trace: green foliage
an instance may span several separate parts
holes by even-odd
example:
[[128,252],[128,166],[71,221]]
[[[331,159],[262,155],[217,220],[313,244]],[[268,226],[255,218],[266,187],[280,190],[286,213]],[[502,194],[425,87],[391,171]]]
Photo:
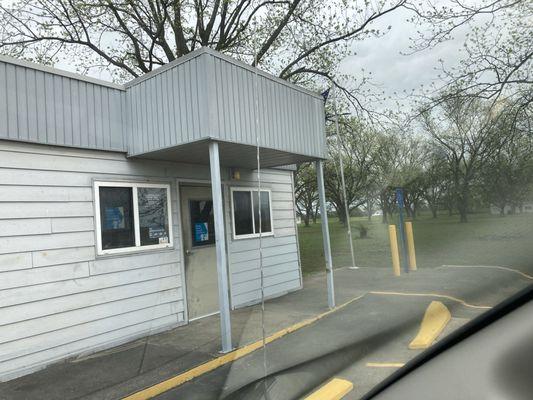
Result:
[[358,223],[360,224],[356,225],[355,229],[359,231],[359,235],[361,239],[367,238],[368,236],[369,227],[368,226],[363,224],[364,223]]
[[[533,249],[531,245],[531,226],[533,226],[533,214],[513,215],[503,218],[485,213],[473,214],[468,224],[458,224],[456,216],[439,215],[438,219],[433,219],[430,213],[424,213],[413,223],[418,269],[439,267],[444,264],[471,265],[511,265],[516,268],[530,269],[533,256]],[[391,268],[391,259],[388,226],[381,223],[380,218],[374,216],[369,223],[361,218],[352,218],[352,224],[364,223],[373,233],[365,239],[354,236],[353,244],[355,252],[356,264],[361,267],[382,268]],[[299,227],[299,240],[303,271],[306,275],[325,270],[320,223],[307,228]],[[350,252],[346,238],[346,230],[334,220],[329,223],[330,230],[333,262],[335,268],[351,265]]]
[[318,192],[316,171],[311,163],[305,163],[297,166],[297,169],[295,175],[295,195],[296,205],[299,215],[301,216],[305,226],[309,226],[310,219],[316,220],[317,209],[318,205]]

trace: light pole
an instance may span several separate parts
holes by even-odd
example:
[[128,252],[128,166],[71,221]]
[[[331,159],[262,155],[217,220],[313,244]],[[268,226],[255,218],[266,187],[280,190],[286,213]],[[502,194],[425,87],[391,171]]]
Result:
[[339,152],[340,172],[341,176],[341,182],[344,200],[344,204],[346,221],[349,244],[352,266],[353,270],[357,268],[355,264],[355,256],[354,251],[349,209],[346,187],[345,181],[344,168],[344,164],[342,154],[342,139],[340,135],[339,128],[338,120],[339,116],[337,109],[336,93],[334,93],[334,108],[335,120],[336,136],[338,141],[340,145]]

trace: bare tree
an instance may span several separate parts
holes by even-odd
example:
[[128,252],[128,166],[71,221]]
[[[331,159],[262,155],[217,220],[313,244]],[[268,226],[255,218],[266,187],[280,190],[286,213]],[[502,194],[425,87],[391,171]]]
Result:
[[409,216],[413,217],[422,200],[420,192],[420,178],[422,174],[422,166],[424,158],[424,148],[420,139],[405,130],[395,127],[380,135],[379,142],[379,150],[376,157],[376,169],[377,173],[375,177],[376,187],[379,188],[378,202],[382,211],[382,222],[387,224],[394,214],[396,205],[395,189],[399,187],[404,188],[404,198],[406,210]]
[[[481,192],[485,200],[491,205],[499,208],[501,216],[505,215],[505,210],[508,205],[513,211],[521,207],[527,196],[531,194],[531,185],[533,181],[533,138],[531,134],[518,129],[515,134],[516,127],[510,124],[521,124],[527,121],[508,118],[503,118],[497,126],[498,131],[503,135],[512,135],[514,139],[503,144],[497,153],[487,163],[481,172],[480,183]],[[528,117],[522,114],[521,117]]]
[[489,105],[479,100],[455,98],[448,98],[437,107],[423,113],[422,126],[431,137],[439,150],[445,155],[449,174],[453,185],[453,193],[459,214],[461,222],[468,222],[467,214],[469,210],[469,202],[472,195],[472,187],[480,172],[490,159],[496,155],[505,144],[513,140],[513,134],[501,134],[498,129],[498,122],[512,116],[499,112],[491,111]]
[[376,156],[376,174],[375,178],[378,191],[378,203],[382,213],[382,223],[388,223],[393,214],[395,201],[394,192],[394,184],[399,181],[398,175],[401,163],[400,148],[401,136],[390,134],[382,134],[379,138],[379,150]]
[[295,172],[295,197],[297,209],[304,222],[305,226],[309,226],[310,218],[312,218],[314,223],[316,223],[315,211],[318,201],[318,192],[316,172],[312,165],[308,163],[297,165],[297,169]]
[[529,0],[483,0],[476,2],[467,2],[460,0],[452,0],[448,2],[426,3],[425,7],[406,6],[414,12],[413,22],[425,26],[419,32],[419,36],[414,38],[413,51],[421,51],[436,46],[452,37],[461,30],[467,30],[461,61],[458,66],[449,66],[445,60],[441,60],[442,78],[445,84],[437,89],[447,95],[434,98],[427,105],[432,106],[451,97],[468,98],[477,98],[489,100],[494,104],[503,97],[526,108],[533,99],[533,80],[532,76],[533,60],[533,25],[530,20],[533,13],[533,3]]
[[325,165],[325,186],[328,198],[334,206],[341,223],[346,223],[345,201],[342,186],[339,161],[342,156],[344,164],[347,204],[350,211],[364,204],[367,200],[367,194],[373,185],[376,175],[375,164],[378,148],[377,133],[359,120],[354,118],[340,118],[340,134],[328,136],[328,145],[329,159]]
[[349,81],[334,72],[341,59],[352,53],[353,42],[386,33],[376,29],[374,21],[406,5],[406,0],[381,0],[370,2],[346,2],[342,0],[83,0],[20,0],[10,7],[0,4],[0,52],[14,56],[52,65],[61,57],[76,61],[79,72],[85,73],[92,68],[109,70],[115,81],[124,81],[152,70],[200,47],[207,46],[253,65],[258,65],[281,78],[309,86],[332,81],[343,90],[349,102],[361,110],[363,99],[355,94],[367,78],[363,77]]
[[445,204],[445,197],[450,186],[449,173],[446,160],[446,155],[438,149],[429,148],[428,150],[426,159],[424,163],[424,170],[421,183],[422,196],[431,212],[433,218],[437,218],[439,207]]

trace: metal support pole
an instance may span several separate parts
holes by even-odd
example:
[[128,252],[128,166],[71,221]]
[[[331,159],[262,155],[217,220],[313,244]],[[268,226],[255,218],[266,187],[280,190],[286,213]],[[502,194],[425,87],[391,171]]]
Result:
[[224,222],[222,192],[222,186],[220,170],[218,142],[211,142],[209,146],[210,168],[215,230],[217,271],[218,277],[219,307],[220,311],[221,338],[222,340],[222,352],[226,353],[232,350],[231,327],[229,300],[229,294],[227,264]]
[[408,261],[406,240],[405,236],[404,225],[404,218],[403,211],[404,207],[403,188],[396,188],[396,198],[398,206],[399,214],[399,226],[398,226],[402,251],[402,259],[404,267],[404,272],[409,272]]
[[395,276],[400,276],[400,263],[396,231],[396,225],[389,225],[389,232],[390,244],[391,254],[392,260],[393,272]]
[[[352,234],[350,217],[348,201],[345,181],[344,168],[344,164],[342,154],[339,154],[340,165],[341,181],[343,193],[346,221],[348,236],[349,244],[351,255],[352,268],[354,269],[356,268]],[[335,106],[335,118],[336,132],[337,140],[342,141],[341,137],[339,136],[338,115]]]
[[318,188],[320,208],[323,239],[324,252],[326,264],[326,273],[328,293],[328,304],[331,309],[335,307],[334,283],[333,276],[333,270],[330,240],[328,221],[323,172],[323,161],[316,161],[316,167]]
[[416,258],[414,239],[413,230],[412,226],[412,222],[406,220],[405,225],[405,229],[407,240],[408,251],[409,261],[409,270],[412,271],[417,271]]

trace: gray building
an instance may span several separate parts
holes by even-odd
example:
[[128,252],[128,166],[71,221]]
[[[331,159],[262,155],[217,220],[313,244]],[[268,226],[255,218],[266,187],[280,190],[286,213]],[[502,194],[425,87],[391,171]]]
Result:
[[[295,220],[292,164],[314,160],[317,164],[323,206],[322,160],[325,156],[324,108],[322,97],[208,49],[200,49],[122,86],[0,56],[0,380],[9,380],[70,356],[92,352],[184,324],[220,312],[223,352],[232,349],[230,310],[258,302],[261,298],[262,280],[265,297],[276,297],[303,287]],[[323,224],[329,287],[329,306],[334,305],[328,230]]]

